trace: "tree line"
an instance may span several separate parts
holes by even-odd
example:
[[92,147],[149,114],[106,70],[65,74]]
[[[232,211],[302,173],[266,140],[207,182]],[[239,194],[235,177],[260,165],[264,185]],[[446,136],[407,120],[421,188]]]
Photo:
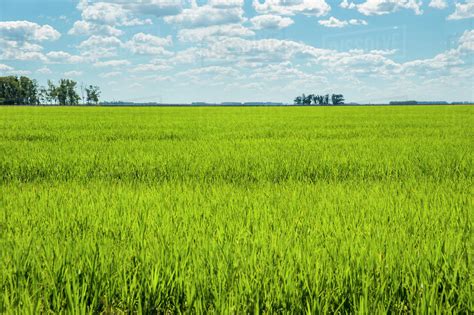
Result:
[[33,105],[46,104],[69,105],[79,105],[82,99],[82,104],[98,104],[101,92],[99,87],[91,85],[85,87],[81,87],[81,97],[77,92],[77,82],[69,79],[60,79],[57,85],[49,79],[46,87],[39,85],[36,80],[33,80],[25,76],[5,76],[0,78],[0,105]]
[[308,94],[310,95],[301,94],[303,95],[295,98],[294,103],[296,105],[313,105],[311,104],[318,105],[340,105],[344,104],[344,96],[341,94],[333,94],[330,96],[329,94],[323,95]]

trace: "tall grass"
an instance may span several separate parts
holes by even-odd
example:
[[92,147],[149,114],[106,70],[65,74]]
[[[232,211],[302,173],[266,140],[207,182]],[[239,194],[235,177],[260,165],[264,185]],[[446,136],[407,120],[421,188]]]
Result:
[[160,313],[171,312],[208,313],[435,313],[474,313],[473,259],[474,255],[472,181],[473,177],[474,107],[280,108],[18,108],[0,107],[0,312],[17,313],[71,312],[76,313]]

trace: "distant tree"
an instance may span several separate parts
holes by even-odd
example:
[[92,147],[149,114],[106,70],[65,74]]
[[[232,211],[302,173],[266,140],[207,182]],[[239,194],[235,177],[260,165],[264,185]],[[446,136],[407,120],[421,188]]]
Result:
[[34,105],[38,104],[38,85],[36,81],[28,78],[29,77],[22,76],[19,78],[15,76],[8,76],[6,77],[0,77],[0,104],[13,105]]
[[61,79],[57,88],[52,85],[53,89],[53,93],[52,96],[56,98],[60,106],[61,105],[78,105],[81,97],[77,94],[76,89],[77,82],[69,79]]
[[[47,87],[39,87],[37,81],[24,76],[19,77],[15,76],[0,77],[0,105],[35,105],[43,103],[66,105],[78,105],[81,98],[76,91],[77,82],[69,79],[61,79],[57,87],[53,82],[48,79]],[[88,89],[88,103],[98,103],[101,91],[98,86],[91,86]]]
[[335,105],[340,105],[344,104],[344,102],[345,100],[343,95],[341,94],[332,94],[332,104]]
[[326,94],[324,97],[324,105],[329,105],[329,94]]
[[78,105],[81,98],[80,97],[76,91],[77,82],[76,82],[72,80],[66,79],[66,84],[67,98],[67,102],[66,100],[67,105]]
[[87,101],[87,104],[97,104],[99,103],[99,99],[101,92],[99,87],[90,85],[90,86],[85,88]]
[[331,100],[334,105],[344,104],[344,98],[342,94],[333,94],[330,96],[329,94],[323,95],[308,94],[310,95],[301,94],[303,95],[295,98],[294,102],[298,105],[309,105],[313,104],[318,105],[327,105],[331,104]]
[[49,104],[56,104],[59,102],[58,93],[58,88],[51,82],[53,81],[48,80],[47,85],[48,83],[48,87],[46,91],[46,98]]
[[8,76],[6,77],[0,77],[0,104],[9,105],[19,104],[21,97],[21,91],[19,82],[16,76]]
[[314,98],[314,103],[318,105],[324,105],[324,97],[320,95],[316,95]]
[[18,81],[19,82],[20,92],[20,104],[27,105],[36,105],[39,103],[38,96],[38,85],[36,81],[24,76],[21,76]]
[[46,87],[42,86],[38,88],[38,103],[40,104],[44,104],[49,103],[48,98],[48,91]]
[[312,94],[305,96],[303,93],[303,105],[311,105],[313,97],[313,95]]
[[59,82],[59,83],[55,90],[57,98],[59,105],[67,105],[68,95],[68,86],[66,80],[67,79],[61,79]]
[[302,98],[303,97],[299,96],[295,98],[294,103],[294,104],[299,105],[303,104],[302,103]]

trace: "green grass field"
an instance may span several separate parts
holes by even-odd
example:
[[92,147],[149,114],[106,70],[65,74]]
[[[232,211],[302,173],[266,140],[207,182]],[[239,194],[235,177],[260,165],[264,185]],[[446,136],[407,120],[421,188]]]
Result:
[[474,107],[463,106],[404,107],[120,108],[0,107],[0,312],[13,313],[69,312],[74,313],[272,313],[474,313],[473,159],[474,137]]

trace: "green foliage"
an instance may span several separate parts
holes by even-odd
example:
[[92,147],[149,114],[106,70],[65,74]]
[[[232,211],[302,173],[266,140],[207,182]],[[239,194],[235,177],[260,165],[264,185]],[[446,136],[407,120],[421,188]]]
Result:
[[56,97],[59,103],[59,105],[77,105],[79,104],[80,96],[77,94],[76,89],[77,82],[74,81],[69,79],[60,79],[58,87],[54,88],[54,94]]
[[[39,87],[36,81],[24,76],[20,77],[12,76],[0,77],[0,105],[31,105],[44,104],[75,105],[79,105],[80,97],[76,91],[77,82],[69,79],[61,79],[58,86],[55,86],[53,82],[48,80],[48,87]],[[88,103],[98,103],[100,94],[100,89],[96,86],[90,86],[88,92]]]
[[344,98],[342,94],[333,94],[331,98],[332,98],[332,104],[335,105],[339,105],[344,104]]
[[2,107],[0,115],[0,312],[10,313],[264,313],[455,313],[470,314],[474,313],[472,207],[474,107],[401,107],[275,108],[44,108]]
[[36,81],[23,76],[19,77],[13,76],[9,76],[5,77],[0,77],[0,105],[37,105],[39,102],[37,94],[38,94],[38,85]]
[[[307,97],[304,93],[302,96],[299,96],[295,98],[294,103],[296,105],[312,105],[310,104],[319,105],[330,105],[330,96],[329,94],[323,95],[317,95],[313,94],[307,95]],[[331,96],[331,100],[333,105],[340,105],[344,104],[344,98],[342,94],[332,94]]]
[[85,88],[87,97],[86,95],[87,104],[97,104],[99,103],[99,99],[101,92],[99,87],[90,85],[90,86]]

